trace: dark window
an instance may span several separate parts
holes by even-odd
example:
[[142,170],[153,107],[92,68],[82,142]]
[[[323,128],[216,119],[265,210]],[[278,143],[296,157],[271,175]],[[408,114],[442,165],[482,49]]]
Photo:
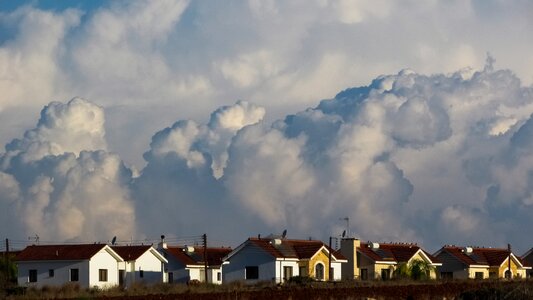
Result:
[[106,269],[99,269],[99,281],[102,282],[107,282],[108,280],[108,270]]
[[494,279],[498,278],[498,276],[497,272],[493,271],[489,272],[489,278]]
[[390,269],[382,269],[381,272],[381,276],[382,280],[386,280],[390,279]]
[[70,281],[75,282],[79,281],[79,269],[70,269]]
[[245,269],[245,279],[249,280],[250,279],[258,279],[259,277],[259,270],[258,266],[246,266]]
[[483,272],[475,272],[475,279],[483,279],[484,277]]
[[221,281],[221,272],[217,272],[217,281]]
[[315,266],[315,278],[318,280],[324,280],[324,265],[323,265],[319,263]]
[[300,267],[299,270],[299,276],[307,276],[307,268],[305,267]]
[[441,279],[447,280],[448,279],[453,279],[453,272],[442,272],[440,273]]
[[141,270],[139,272],[139,277],[142,278],[144,277],[144,272],[145,271]]
[[334,268],[330,268],[329,280],[334,280],[335,276],[334,275]]
[[54,269],[49,269],[49,277],[54,277]]
[[360,274],[361,280],[368,280],[368,270],[366,269],[361,269],[360,272],[361,272]]
[[284,266],[283,269],[284,274],[283,277],[284,280],[287,280],[293,276],[293,267],[289,266]]
[[30,269],[29,272],[29,282],[37,282],[37,270],[35,269]]
[[511,271],[507,270],[506,272],[505,270],[505,277],[506,279],[510,279],[512,278],[512,274]]
[[168,281],[169,283],[173,283],[173,272],[169,272],[168,275]]

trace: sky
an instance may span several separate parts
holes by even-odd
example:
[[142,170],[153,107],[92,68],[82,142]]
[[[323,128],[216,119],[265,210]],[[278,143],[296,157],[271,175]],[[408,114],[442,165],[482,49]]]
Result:
[[0,237],[21,241],[36,235],[48,242],[107,241],[116,236],[119,241],[150,241],[164,234],[173,238],[207,233],[214,244],[234,246],[251,236],[288,231],[288,237],[323,239],[341,234],[349,217],[350,234],[363,240],[416,242],[433,251],[445,244],[504,247],[509,243],[521,254],[533,246],[533,240],[524,239],[533,224],[533,35],[533,1],[447,1],[323,0],[289,1],[259,0],[219,1],[14,1],[0,0]]

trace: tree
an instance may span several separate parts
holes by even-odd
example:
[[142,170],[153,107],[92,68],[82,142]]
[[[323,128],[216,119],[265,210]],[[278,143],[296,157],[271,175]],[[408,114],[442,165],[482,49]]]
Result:
[[406,262],[400,262],[397,266],[393,273],[394,277],[400,279],[407,279],[411,278],[411,270],[409,264]]
[[[5,287],[14,283],[16,283],[17,270],[16,265],[13,260],[13,257],[9,257],[5,258],[4,256],[0,256],[0,287]],[[9,277],[9,282],[8,280]]]
[[409,263],[405,262],[402,262],[398,264],[394,272],[395,278],[403,279],[422,280],[426,280],[430,278],[431,272],[435,269],[430,264],[424,261],[416,259]]

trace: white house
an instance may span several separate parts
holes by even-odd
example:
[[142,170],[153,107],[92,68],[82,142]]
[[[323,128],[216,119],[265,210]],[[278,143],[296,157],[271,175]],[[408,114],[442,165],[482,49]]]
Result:
[[[311,277],[317,280],[341,280],[341,265],[347,261],[341,254],[326,246],[322,241],[312,240],[296,240],[273,238],[259,238],[250,238],[235,249],[224,258],[224,263],[222,267],[223,278],[223,282],[242,281],[249,283],[255,283],[259,281],[271,281],[279,283],[283,282],[294,276],[306,276]],[[331,258],[331,269],[329,268],[330,264],[330,256]]]
[[165,264],[169,262],[156,249],[149,245],[132,245],[130,246],[112,246],[112,248],[124,261],[119,264],[118,276],[119,280],[119,285],[129,286],[135,282],[154,283],[158,283],[165,282]]
[[120,263],[123,263],[123,259],[110,246],[103,244],[81,244],[79,245],[37,245],[29,246],[17,255],[16,262],[18,269],[18,284],[21,286],[28,286],[41,287],[45,285],[62,285],[69,282],[78,284],[82,288],[93,287],[104,288],[117,285],[119,282],[118,272]]
[[209,283],[222,284],[222,272],[221,268],[222,262],[222,258],[231,252],[231,248],[225,248],[207,247],[204,260],[204,251],[203,247],[184,246],[168,246],[164,243],[163,246],[159,249],[168,260],[167,268],[168,280],[169,283],[185,283],[193,280],[197,280],[201,282],[205,282],[206,259],[207,259],[207,279]]

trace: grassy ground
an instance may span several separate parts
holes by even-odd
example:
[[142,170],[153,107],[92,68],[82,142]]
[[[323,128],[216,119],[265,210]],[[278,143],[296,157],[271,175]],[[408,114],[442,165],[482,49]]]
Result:
[[365,282],[356,281],[331,283],[317,282],[307,282],[291,284],[280,286],[265,283],[249,286],[239,283],[224,285],[198,285],[190,286],[179,284],[164,284],[150,285],[136,284],[127,289],[113,288],[104,290],[94,289],[81,289],[77,286],[68,284],[60,287],[44,287],[40,289],[29,288],[20,295],[9,295],[0,293],[0,297],[11,300],[28,299],[111,299],[115,300],[128,299],[259,299],[304,299],[308,300],[317,299],[440,299],[533,299],[533,281],[479,281],[469,280],[444,282],[438,281],[419,282],[409,281]]

